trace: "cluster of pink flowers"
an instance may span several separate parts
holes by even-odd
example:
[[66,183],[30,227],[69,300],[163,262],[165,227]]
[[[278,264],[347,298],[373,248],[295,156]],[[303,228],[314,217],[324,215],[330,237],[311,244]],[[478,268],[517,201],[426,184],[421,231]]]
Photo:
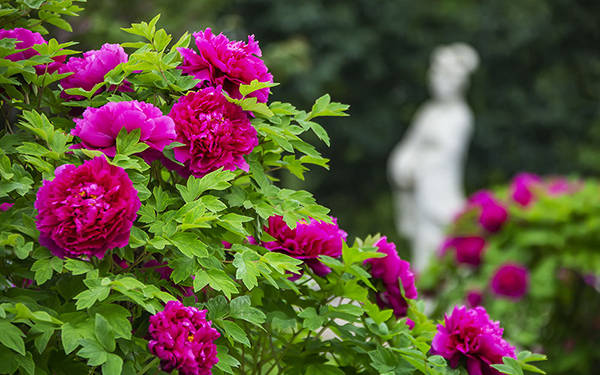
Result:
[[130,178],[122,168],[111,165],[102,156],[84,162],[81,166],[66,164],[55,169],[55,178],[51,181],[45,180],[38,191],[35,207],[38,211],[36,225],[40,233],[39,242],[57,256],[62,258],[67,257],[82,258],[95,256],[101,259],[109,249],[126,246],[129,242],[131,228],[141,204]]
[[151,338],[148,344],[149,351],[160,358],[160,366],[163,371],[170,372],[176,369],[180,375],[211,375],[211,369],[218,361],[215,341],[220,335],[217,330],[211,327],[211,322],[206,320],[206,310],[200,310],[194,307],[185,307],[180,301],[169,301],[166,305],[164,310],[150,317],[150,325],[148,329]]
[[498,322],[491,321],[486,311],[482,306],[471,309],[463,307],[455,307],[450,315],[445,314],[444,323],[437,326],[438,330],[432,342],[432,353],[440,355],[447,359],[450,367],[455,368],[464,360],[469,375],[500,375],[500,372],[489,365],[502,363],[502,357],[507,356],[515,358],[515,348],[503,339],[503,331]]
[[[4,57],[6,59],[13,61],[18,61],[30,59],[32,57],[40,54],[33,48],[34,45],[47,44],[47,42],[40,33],[32,31],[22,28],[7,29],[0,29],[0,39],[4,39],[9,38],[18,40],[15,46],[19,50],[23,49],[23,51],[13,53]],[[50,63],[37,65],[35,67],[37,74],[52,73],[58,70],[61,65],[65,60],[65,55],[52,58],[54,61]]]
[[120,131],[124,128],[128,133],[137,128],[141,130],[140,141],[147,144],[151,149],[162,153],[164,147],[172,143],[176,137],[175,126],[171,118],[164,115],[158,108],[151,104],[137,101],[126,101],[122,102],[110,102],[99,108],[90,107],[85,110],[82,118],[75,118],[76,127],[72,129],[71,134],[80,138],[82,143],[75,147],[88,149],[99,150],[113,158],[116,153],[116,139]]
[[[60,83],[63,89],[76,88],[81,88],[87,91],[91,90],[97,83],[103,82],[106,74],[120,64],[128,61],[128,56],[120,45],[107,43],[102,46],[100,50],[91,50],[84,53],[82,58],[78,57],[72,57],[59,69],[59,73],[67,73],[71,72],[74,73],[60,80]],[[81,96],[68,94],[62,90],[61,97],[66,100],[80,100],[85,99]],[[125,82],[116,89],[120,91],[128,92],[132,90],[129,83]],[[102,92],[104,90],[100,88],[95,94]]]
[[492,233],[500,230],[508,218],[508,210],[497,200],[496,200],[491,192],[483,190],[472,195],[469,199],[467,205],[468,209],[474,209],[479,210],[479,217],[478,219],[481,226],[486,230]]
[[248,172],[249,166],[243,156],[250,153],[258,144],[257,132],[250,122],[248,115],[238,106],[227,101],[220,87],[208,87],[196,92],[191,92],[180,98],[174,105],[169,115],[174,120],[176,135],[176,141],[185,145],[174,149],[176,160],[184,164],[188,172],[197,177],[201,177],[208,173],[222,167],[227,170],[233,170],[239,168]]
[[[186,74],[191,75],[200,80],[197,87],[220,86],[233,98],[242,98],[239,89],[240,84],[248,84],[255,80],[262,82],[272,82],[273,78],[261,58],[261,50],[253,35],[248,36],[248,44],[241,41],[230,41],[223,33],[215,36],[209,27],[202,32],[193,33],[198,52],[188,48],[177,48],[183,59],[183,63],[179,68]],[[254,92],[249,95],[256,97],[259,102],[267,102],[270,89],[266,88]]]
[[[297,259],[303,260],[318,276],[324,276],[330,273],[331,269],[325,265],[318,259],[320,255],[324,255],[336,258],[340,257],[342,253],[343,243],[347,239],[347,234],[337,226],[337,220],[333,218],[332,223],[328,223],[310,218],[310,220],[298,222],[295,228],[291,229],[285,222],[282,216],[271,216],[268,220],[268,225],[263,230],[276,240],[272,241],[263,242],[263,246],[271,251],[281,252]],[[295,279],[301,275],[296,275]]]
[[371,264],[371,273],[374,278],[380,279],[383,283],[385,290],[377,295],[377,301],[380,307],[385,308],[392,308],[395,316],[398,318],[406,316],[408,305],[401,292],[400,284],[404,290],[404,296],[409,299],[416,299],[418,295],[415,284],[415,277],[410,268],[410,263],[400,258],[397,253],[395,244],[387,241],[387,239],[384,235],[375,245],[379,251],[387,256],[380,258],[373,258],[365,260],[365,264]]
[[538,192],[542,192],[552,196],[556,196],[573,193],[579,189],[579,184],[570,183],[567,179],[560,177],[543,180],[540,176],[529,173],[521,173],[516,175],[510,185],[510,192],[512,200],[524,207],[527,207],[536,200],[536,195]]

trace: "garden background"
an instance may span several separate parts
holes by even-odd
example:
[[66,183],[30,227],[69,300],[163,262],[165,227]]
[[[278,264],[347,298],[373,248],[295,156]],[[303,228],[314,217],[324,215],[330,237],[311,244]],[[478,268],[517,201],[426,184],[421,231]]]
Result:
[[332,140],[331,148],[320,149],[330,160],[331,172],[316,168],[308,174],[304,186],[299,186],[296,178],[281,177],[295,188],[303,188],[313,192],[321,204],[330,207],[346,230],[357,236],[380,232],[401,244],[394,230],[391,198],[386,173],[387,156],[401,138],[417,108],[427,98],[426,73],[432,49],[439,44],[462,41],[472,44],[481,56],[481,65],[472,77],[468,100],[475,114],[475,130],[469,151],[466,172],[467,192],[507,182],[517,172],[525,170],[542,174],[597,176],[600,172],[600,84],[600,25],[597,21],[600,3],[587,0],[524,0],[519,2],[454,0],[440,2],[399,0],[368,1],[320,0],[287,1],[267,0],[210,0],[177,2],[176,6],[169,0],[89,1],[82,16],[72,18],[74,34],[64,33],[64,39],[79,40],[81,50],[98,48],[104,42],[120,42],[126,36],[118,29],[161,13],[161,21],[176,37],[186,30],[199,30],[211,25],[214,32],[224,32],[232,39],[244,39],[247,34],[255,34],[263,47],[264,59],[280,86],[273,89],[272,100],[286,98],[306,108],[323,92],[330,92],[335,100],[351,105],[349,118],[329,119],[324,123]]

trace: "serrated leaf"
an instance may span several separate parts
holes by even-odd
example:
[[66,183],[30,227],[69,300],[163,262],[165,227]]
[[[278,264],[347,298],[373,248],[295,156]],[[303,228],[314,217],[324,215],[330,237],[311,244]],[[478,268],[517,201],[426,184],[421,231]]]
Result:
[[226,320],[221,320],[216,322],[223,328],[225,335],[228,339],[238,342],[250,348],[250,342],[246,334],[242,328],[234,322]]
[[208,269],[210,270],[196,272],[195,277],[193,284],[195,292],[199,291],[207,285],[216,290],[220,290],[225,294],[227,298],[230,298],[232,294],[238,292],[238,286],[224,271],[216,269]]
[[134,154],[139,153],[145,150],[149,147],[146,143],[139,143],[141,134],[141,128],[136,128],[129,132],[127,130],[124,126],[119,132],[116,141],[116,149],[118,154],[126,155],[130,155]]
[[190,258],[195,257],[204,257],[208,256],[207,245],[198,239],[198,237],[196,234],[188,232],[178,232],[168,240],[181,251],[185,255]]
[[274,87],[279,85],[279,83],[269,82],[261,82],[255,79],[250,82],[250,84],[241,84],[239,88],[241,95],[245,97],[249,94],[262,89]]

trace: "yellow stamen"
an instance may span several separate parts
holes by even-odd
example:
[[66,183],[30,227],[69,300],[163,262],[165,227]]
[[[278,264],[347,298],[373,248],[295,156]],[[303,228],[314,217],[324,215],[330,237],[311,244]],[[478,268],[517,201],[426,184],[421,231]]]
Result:
[[192,334],[190,334],[187,338],[188,341],[191,342],[194,340],[194,335]]

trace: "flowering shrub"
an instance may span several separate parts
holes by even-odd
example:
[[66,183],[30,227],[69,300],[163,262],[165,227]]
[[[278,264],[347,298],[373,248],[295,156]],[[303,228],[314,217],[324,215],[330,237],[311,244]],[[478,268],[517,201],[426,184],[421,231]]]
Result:
[[596,278],[600,273],[600,242],[597,236],[600,213],[600,189],[595,181],[570,180],[563,178],[544,178],[528,173],[521,173],[508,186],[492,192],[476,193],[474,197],[481,197],[483,193],[508,213],[497,231],[490,231],[482,221],[481,208],[472,206],[473,198],[451,227],[440,254],[441,258],[433,261],[429,271],[424,273],[420,284],[421,290],[433,296],[436,306],[436,314],[441,314],[456,304],[465,304],[471,307],[484,306],[492,317],[501,321],[509,341],[519,347],[548,354],[550,359],[546,365],[549,372],[555,374],[589,374],[594,372],[592,364],[600,361],[597,343],[600,339],[599,328],[600,289]]
[[[468,363],[450,363],[430,349],[436,325],[423,314],[423,303],[418,301],[410,265],[398,257],[393,244],[377,236],[349,244],[342,226],[307,192],[281,188],[277,183],[282,170],[303,179],[309,164],[327,167],[327,160],[305,138],[310,131],[328,145],[328,134],[317,122],[320,116],[345,116],[347,106],[331,101],[328,95],[319,98],[308,112],[289,104],[266,99],[274,84],[253,37],[238,43],[208,30],[194,35],[198,52],[188,50],[192,37],[186,33],[174,42],[167,31],[157,26],[159,17],[122,29],[140,38],[135,43],[107,44],[78,58],[72,42],[59,44],[55,39],[27,41],[21,28],[46,35],[46,23],[71,30],[63,15],[73,15],[83,9],[68,0],[2,2],[0,18],[10,37],[0,40],[0,94],[3,125],[0,146],[0,373],[41,374],[223,374],[465,374]],[[492,361],[510,375],[519,373],[538,357],[525,353],[516,358],[480,355],[487,366]],[[35,68],[61,61],[70,56],[58,70]],[[18,59],[7,58],[24,50],[30,51]]]

